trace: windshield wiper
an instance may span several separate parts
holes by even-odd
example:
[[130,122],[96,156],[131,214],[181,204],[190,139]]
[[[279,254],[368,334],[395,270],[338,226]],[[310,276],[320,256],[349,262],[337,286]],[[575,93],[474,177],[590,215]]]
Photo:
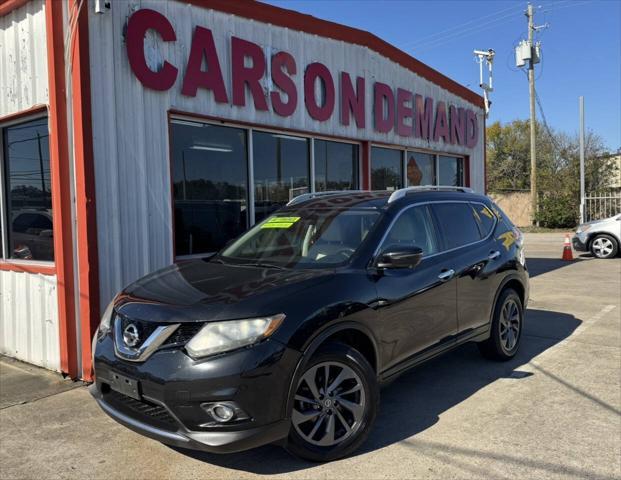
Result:
[[262,262],[253,262],[255,263],[250,263],[232,264],[234,265],[243,266],[247,266],[263,268],[272,268],[281,270],[285,270],[287,268],[282,266],[274,264]]

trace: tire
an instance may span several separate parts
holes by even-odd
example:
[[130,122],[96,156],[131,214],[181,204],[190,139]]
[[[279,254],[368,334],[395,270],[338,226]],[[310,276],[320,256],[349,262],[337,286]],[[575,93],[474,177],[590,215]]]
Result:
[[[344,344],[334,342],[321,347],[311,358],[297,381],[291,415],[291,430],[285,446],[288,451],[297,457],[316,462],[327,462],[347,456],[357,449],[366,439],[375,420],[379,403],[379,389],[373,368],[360,352]],[[329,394],[324,396],[325,390],[326,367],[327,373]],[[313,389],[309,383],[314,383]]]
[[484,357],[494,360],[501,361],[507,361],[514,357],[518,351],[522,334],[524,323],[523,307],[519,296],[515,290],[508,288],[501,292],[494,309],[494,313],[491,325],[490,337],[486,340],[478,344],[479,350]]
[[590,246],[590,250],[594,257],[604,259],[613,258],[617,255],[618,251],[618,244],[615,238],[609,235],[605,234],[598,234],[592,239]]

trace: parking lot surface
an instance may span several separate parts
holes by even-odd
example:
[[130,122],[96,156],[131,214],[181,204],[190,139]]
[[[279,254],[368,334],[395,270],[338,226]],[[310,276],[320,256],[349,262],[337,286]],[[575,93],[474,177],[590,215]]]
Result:
[[[84,387],[72,388],[40,371],[41,381],[25,381],[37,371],[6,359],[0,362],[0,479],[37,478],[101,478],[148,479],[191,478],[211,479],[268,476],[292,478],[587,478],[598,479],[621,478],[621,259],[597,260],[584,255],[573,262],[561,261],[563,234],[526,234],[527,261],[531,275],[531,294],[520,353],[509,363],[495,363],[482,359],[475,345],[467,345],[406,374],[382,391],[380,413],[371,436],[356,455],[330,464],[312,464],[295,459],[277,446],[267,446],[240,454],[221,456],[174,449],[140,436],[114,422],[101,412]],[[5,387],[9,385],[23,385],[23,392]],[[16,382],[22,374],[25,383]]]

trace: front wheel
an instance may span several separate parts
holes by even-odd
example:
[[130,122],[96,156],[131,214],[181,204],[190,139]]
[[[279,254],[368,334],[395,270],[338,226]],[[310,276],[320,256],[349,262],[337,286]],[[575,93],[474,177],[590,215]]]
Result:
[[496,360],[505,361],[509,360],[515,356],[518,350],[523,327],[523,310],[522,303],[519,296],[515,290],[508,288],[501,292],[495,307],[491,327],[490,337],[485,341],[478,344],[480,350],[484,357]]
[[615,238],[609,235],[604,234],[600,234],[593,239],[591,243],[591,252],[595,257],[604,259],[611,258],[615,257],[618,250],[618,246]]
[[379,398],[379,391],[374,370],[360,352],[342,343],[330,343],[322,348],[313,356],[299,379],[295,393],[291,418],[292,425],[286,448],[296,456],[313,461],[322,462],[334,460],[348,455],[358,448],[367,437],[376,416]]

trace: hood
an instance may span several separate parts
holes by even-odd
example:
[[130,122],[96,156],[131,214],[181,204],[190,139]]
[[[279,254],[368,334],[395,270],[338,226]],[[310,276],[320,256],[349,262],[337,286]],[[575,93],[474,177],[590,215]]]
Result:
[[146,276],[125,288],[117,298],[115,308],[119,313],[136,320],[174,323],[194,321],[214,321],[276,314],[282,311],[284,300],[290,301],[291,296],[318,282],[326,281],[334,275],[334,271],[327,269],[283,269],[224,264],[199,259],[177,263]]

